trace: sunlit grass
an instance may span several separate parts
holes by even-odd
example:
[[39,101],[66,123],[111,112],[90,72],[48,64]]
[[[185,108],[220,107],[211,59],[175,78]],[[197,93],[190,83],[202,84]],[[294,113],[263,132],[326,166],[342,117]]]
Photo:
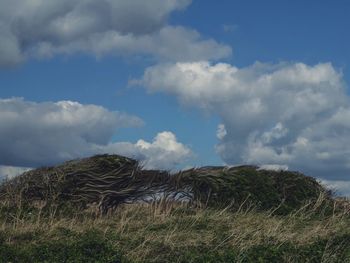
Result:
[[[75,261],[68,256],[68,262],[118,262],[117,260],[124,262],[258,262],[253,259],[261,256],[260,262],[345,262],[350,262],[350,217],[347,210],[339,210],[330,215],[322,215],[317,203],[311,203],[303,208],[286,216],[273,215],[273,211],[258,212],[253,208],[232,212],[227,209],[208,209],[194,208],[184,204],[164,200],[147,204],[124,205],[102,216],[96,207],[67,216],[43,215],[39,207],[28,214],[22,213],[2,215],[0,223],[0,234],[2,247],[11,248],[25,259],[30,259],[34,262],[61,262],[62,258],[53,258],[54,252],[46,247],[47,255],[42,255],[37,251],[43,251],[43,246],[51,244],[53,248],[59,245],[66,246],[67,253],[76,253]],[[90,253],[83,249],[89,243],[96,256],[100,257],[102,261],[89,261]],[[31,258],[31,255],[36,257],[40,256],[42,260]],[[66,254],[61,251],[61,257]]]
[[251,166],[230,168],[224,167],[205,167],[178,172],[172,175],[164,171],[147,171],[140,169],[136,161],[118,156],[103,155],[62,164],[58,166],[34,170],[0,185],[0,262],[108,262],[112,263],[123,262],[200,262],[341,262],[350,262],[350,203],[348,199],[336,198],[313,178],[294,172],[283,172],[263,171]]

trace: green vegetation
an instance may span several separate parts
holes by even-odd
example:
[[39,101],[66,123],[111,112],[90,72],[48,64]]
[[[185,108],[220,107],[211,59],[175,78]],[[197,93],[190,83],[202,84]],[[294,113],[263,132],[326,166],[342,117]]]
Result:
[[143,171],[134,160],[118,156],[104,155],[66,163],[59,166],[31,171],[0,185],[0,262],[127,262],[314,262],[350,262],[350,204],[346,199],[336,198],[312,178],[293,172],[283,172],[263,171],[251,166],[229,168],[219,167],[206,167],[184,171],[171,175],[163,171]]

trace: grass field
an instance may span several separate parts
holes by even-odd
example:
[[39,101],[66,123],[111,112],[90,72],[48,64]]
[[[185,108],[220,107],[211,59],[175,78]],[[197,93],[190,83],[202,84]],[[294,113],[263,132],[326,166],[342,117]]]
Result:
[[[163,171],[148,171],[138,170],[137,162],[123,157],[105,155],[68,163],[55,167],[38,169],[0,184],[0,262],[8,263],[49,262],[104,262],[108,263],[151,262],[168,263],[177,262],[277,262],[324,262],[350,262],[350,201],[343,198],[337,198],[314,179],[295,172],[281,172],[263,171],[247,166],[235,168],[209,167],[184,171],[171,176]],[[185,196],[180,199],[178,193]],[[154,194],[153,199],[147,198]]]
[[327,216],[320,214],[318,205],[322,205],[322,202],[310,204],[299,210],[284,216],[272,215],[273,211],[257,212],[254,208],[238,211],[192,208],[185,204],[161,201],[153,204],[143,204],[123,205],[107,215],[100,215],[98,210],[93,207],[83,212],[62,216],[55,215],[54,210],[49,213],[42,213],[40,207],[27,214],[19,210],[9,213],[1,210],[0,231],[0,262],[6,262],[199,262],[350,262],[350,214],[338,212]]

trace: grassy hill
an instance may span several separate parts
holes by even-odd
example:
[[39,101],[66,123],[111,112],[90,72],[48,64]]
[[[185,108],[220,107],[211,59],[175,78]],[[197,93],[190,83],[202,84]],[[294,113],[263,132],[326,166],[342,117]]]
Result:
[[205,167],[187,170],[172,175],[165,171],[143,170],[135,160],[115,155],[100,155],[89,158],[67,162],[58,166],[42,168],[27,172],[0,185],[0,262],[191,262],[350,262],[350,206],[347,200],[335,197],[314,179],[295,172],[280,172],[260,170],[255,166],[225,167]]

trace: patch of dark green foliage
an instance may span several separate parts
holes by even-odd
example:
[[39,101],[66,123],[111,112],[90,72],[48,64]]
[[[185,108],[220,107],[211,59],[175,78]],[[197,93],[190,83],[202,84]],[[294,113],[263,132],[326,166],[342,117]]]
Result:
[[172,174],[165,171],[141,169],[137,161],[126,157],[115,155],[100,155],[80,160],[71,161],[55,167],[42,168],[25,173],[0,185],[0,200],[7,200],[16,210],[20,204],[22,209],[30,209],[33,203],[40,201],[45,202],[43,213],[54,207],[58,213],[69,213],[77,209],[84,209],[90,204],[97,203],[103,213],[122,204],[142,201],[161,194],[175,200],[183,199],[196,206],[217,208],[221,209],[229,206],[231,210],[254,207],[260,210],[268,210],[275,209],[274,213],[283,215],[299,209],[308,202],[315,202],[321,193],[325,196],[324,200],[332,207],[332,193],[328,191],[313,178],[305,176],[297,172],[259,170],[256,166],[226,167],[205,167],[187,170]]
[[268,242],[265,244],[254,246],[246,250],[240,252],[233,249],[227,248],[216,249],[203,245],[189,247],[184,250],[178,251],[171,251],[168,253],[164,253],[168,249],[163,246],[159,246],[159,251],[163,251],[165,256],[158,260],[149,259],[143,262],[148,263],[169,263],[174,262],[185,263],[227,263],[231,262],[254,263],[273,263],[290,262],[311,263],[328,262],[339,263],[350,262],[350,235],[343,235],[324,239],[320,239],[308,245],[298,246],[288,243],[276,244]]
[[[332,262],[337,263],[350,262],[350,234],[314,240],[316,241],[307,245],[299,246],[289,243],[276,244],[268,241],[264,244],[251,247],[246,250],[240,252],[228,247],[224,247],[217,249],[204,244],[200,244],[176,250],[161,243],[154,244],[150,258],[144,260],[143,263],[170,263],[174,262],[189,263],[224,263],[231,262],[254,263],[258,262],[263,263],[276,263],[285,262],[289,259],[293,259],[293,262],[314,263],[323,262]],[[82,234],[78,234],[67,229],[63,228],[58,230],[53,234],[60,238],[45,240],[41,240],[40,236],[30,236],[18,238],[15,243],[10,243],[6,242],[6,233],[0,233],[0,263],[16,262],[20,263],[33,262],[45,262],[49,263],[62,262],[79,262],[130,263],[134,262],[126,258],[115,246],[119,241],[117,236],[106,238],[101,232],[93,230]]]
[[99,232],[95,231],[87,232],[79,235],[75,233],[70,235],[66,235],[68,230],[63,229],[61,233],[55,233],[60,238],[55,238],[42,240],[38,237],[31,236],[23,237],[15,237],[17,242],[11,243],[5,242],[4,237],[4,233],[2,233],[2,239],[0,239],[0,262],[3,263],[14,262],[18,263],[37,262],[57,263],[66,262],[90,262],[113,263],[126,262],[122,257],[120,252],[113,247]]

